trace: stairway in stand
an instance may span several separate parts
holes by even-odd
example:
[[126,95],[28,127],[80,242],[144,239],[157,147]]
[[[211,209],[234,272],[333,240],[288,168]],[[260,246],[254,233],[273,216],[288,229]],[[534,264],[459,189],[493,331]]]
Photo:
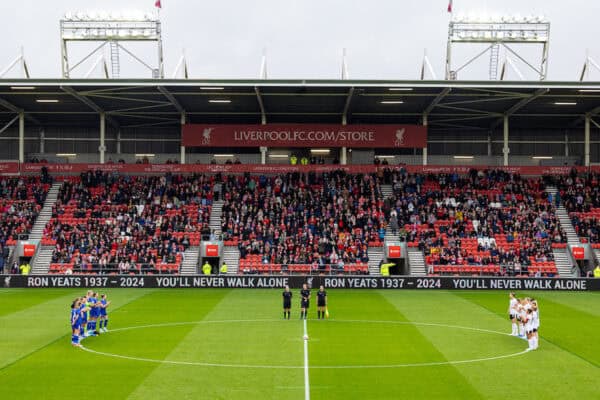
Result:
[[235,275],[242,272],[239,271],[239,266],[240,254],[239,250],[237,246],[224,246],[223,257],[223,261],[227,264],[228,270],[228,274]]
[[568,278],[579,277],[578,268],[574,268],[574,266],[568,254],[566,249],[553,249],[554,260],[559,276],[564,278]]
[[54,246],[39,246],[33,258],[31,263],[30,263],[32,267],[31,274],[35,275],[46,274],[48,273],[50,265],[52,261],[52,257],[54,249]]
[[221,200],[215,201],[212,205],[209,225],[212,232],[217,236],[221,233],[221,222],[222,210],[224,202]]
[[50,220],[52,216],[52,209],[56,202],[60,188],[62,185],[62,183],[54,183],[49,190],[46,197],[43,207],[40,212],[33,227],[29,236],[29,240],[41,240],[45,228],[47,224]]
[[411,276],[424,276],[428,273],[425,265],[425,260],[422,251],[418,248],[408,248],[408,264]]
[[[52,209],[57,200],[58,194],[63,183],[53,183],[47,194],[43,207],[38,216],[29,236],[29,240],[41,240],[46,226],[52,216]],[[54,248],[53,246],[45,246],[39,245],[35,255],[31,263],[32,268],[31,273],[34,274],[47,274],[52,260],[52,256]]]
[[388,184],[382,184],[381,186],[380,184],[380,189],[382,196],[384,200],[388,197],[391,197],[393,194],[393,189],[392,185]]
[[[573,268],[574,266],[566,249],[553,249],[554,260],[559,275],[566,278],[575,277],[579,277],[578,268]],[[567,236],[567,242],[569,246],[580,245],[580,240],[573,226],[567,211],[563,204],[560,204],[560,206],[556,208],[556,215],[561,227]],[[547,186],[546,191],[556,197],[558,191],[556,187],[552,186]]]
[[[561,203],[559,207],[556,210],[556,215],[561,227],[564,231],[567,237],[567,241],[569,245],[579,245],[580,243],[578,236],[572,224],[572,222],[564,205]],[[557,188],[552,186],[546,187],[546,191],[554,196],[555,196],[557,192]]]
[[380,263],[384,258],[384,247],[368,247],[368,254],[369,260],[368,264],[369,268],[369,274],[373,276],[380,276]]
[[198,263],[200,255],[200,246],[190,246],[184,253],[184,257],[180,267],[180,275],[194,275],[198,273]]

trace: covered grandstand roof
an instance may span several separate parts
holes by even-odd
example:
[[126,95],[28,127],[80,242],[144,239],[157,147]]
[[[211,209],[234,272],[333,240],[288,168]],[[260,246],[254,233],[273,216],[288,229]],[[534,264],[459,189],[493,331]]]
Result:
[[[190,123],[238,123],[285,122],[315,122],[340,123],[345,115],[347,123],[421,123],[423,114],[428,114],[428,123],[431,129],[473,130],[488,130],[501,127],[503,114],[510,115],[510,129],[574,128],[583,125],[583,115],[600,113],[600,82],[414,81],[332,80],[147,80],[76,80],[0,79],[0,123],[6,123],[14,119],[14,113],[23,110],[30,125],[82,127],[98,125],[98,114],[105,111],[109,124],[120,128],[153,126],[176,127],[181,121],[181,114],[184,110]],[[211,102],[211,100],[228,100],[231,102]]]

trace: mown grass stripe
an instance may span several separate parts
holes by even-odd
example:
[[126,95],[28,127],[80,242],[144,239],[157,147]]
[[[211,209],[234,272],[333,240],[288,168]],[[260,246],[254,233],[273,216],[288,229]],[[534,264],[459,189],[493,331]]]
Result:
[[[65,340],[71,336],[70,332],[56,337],[54,340],[52,340],[46,344],[27,353],[10,363],[0,367],[0,371],[8,368],[34,355],[38,352],[43,350],[48,347],[56,343],[61,340]],[[114,309],[115,311],[126,306],[132,302],[137,300],[141,298],[141,297],[136,297],[138,298],[133,298],[126,303],[119,306]],[[147,295],[151,292],[142,294],[142,297]]]
[[[439,350],[413,325],[366,323],[330,323],[322,320],[310,323],[311,338],[321,338],[317,343],[309,341],[311,360],[311,385],[333,387],[327,391],[313,390],[311,394],[312,399],[349,398],[426,398],[430,399],[460,397],[464,399],[482,398],[477,389],[466,380],[453,365],[440,365],[423,368],[393,369],[358,369],[328,370],[318,369],[318,365],[347,364],[381,364],[435,362],[447,360]],[[406,322],[412,321],[380,292],[370,291],[330,290],[328,297],[329,312],[332,320],[392,320]],[[423,382],[437,382],[434,387]]]

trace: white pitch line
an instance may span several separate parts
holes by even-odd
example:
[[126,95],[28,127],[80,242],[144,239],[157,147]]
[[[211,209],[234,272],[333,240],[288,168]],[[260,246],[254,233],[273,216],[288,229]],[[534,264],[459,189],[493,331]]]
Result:
[[[242,368],[267,369],[305,369],[305,389],[308,388],[308,342],[303,339],[305,361],[303,366],[233,364],[186,361],[177,361],[128,356],[98,351],[88,348],[82,345],[80,349],[87,352],[105,356],[135,361],[176,365],[200,366],[205,367]],[[379,369],[413,367],[422,367],[446,365],[455,365],[490,361],[509,358],[526,354],[527,350],[515,353],[489,357],[463,360],[417,363],[373,365],[326,365],[309,367],[315,369]],[[434,323],[405,321],[381,320],[330,320],[330,322],[347,323],[373,323],[439,327],[466,330],[503,336],[512,336],[508,333],[478,328]],[[258,319],[254,320],[209,320],[178,322],[148,325],[142,325],[111,329],[109,333],[114,332],[157,327],[163,327],[195,324],[273,322],[283,322],[279,319]],[[304,333],[307,334],[306,320],[304,320]]]
[[306,338],[308,337],[307,328],[307,321],[305,318],[303,321],[304,335],[303,339],[304,345],[304,380],[305,396],[305,400],[310,400],[310,394],[309,373],[308,350],[308,341]]

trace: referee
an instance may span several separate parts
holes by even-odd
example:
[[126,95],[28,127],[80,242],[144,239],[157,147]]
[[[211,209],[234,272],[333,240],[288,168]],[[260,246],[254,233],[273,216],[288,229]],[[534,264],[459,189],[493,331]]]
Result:
[[308,285],[304,282],[301,292],[300,290],[301,302],[301,312],[300,319],[307,319],[307,311],[309,307],[310,297],[310,290],[308,289]]
[[291,302],[292,296],[292,292],[290,292],[290,288],[286,284],[284,292],[282,293],[283,301],[283,315],[284,319],[290,319]]
[[317,293],[317,305],[318,319],[324,319],[326,315],[327,299],[327,294],[325,290],[323,285],[321,285],[318,292]]

